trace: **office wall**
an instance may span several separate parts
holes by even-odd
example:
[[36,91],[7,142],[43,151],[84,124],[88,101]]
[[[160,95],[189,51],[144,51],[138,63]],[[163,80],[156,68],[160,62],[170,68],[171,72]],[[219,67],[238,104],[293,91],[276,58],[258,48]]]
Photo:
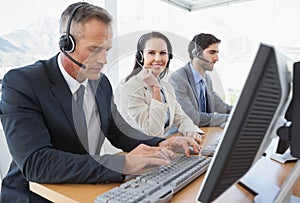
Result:
[[[175,35],[182,40],[182,47],[176,47],[182,49],[181,55],[174,58],[171,63],[170,70],[174,71],[186,63],[188,59],[185,51],[187,50],[187,43],[195,34],[203,32],[213,34],[222,40],[220,47],[220,60],[216,65],[213,75],[220,79],[215,82],[222,95],[222,89],[224,95],[229,102],[231,93],[237,94],[242,88],[260,43],[264,43],[271,44],[279,48],[293,60],[299,60],[300,56],[300,42],[297,36],[300,36],[300,30],[296,27],[300,14],[297,10],[300,6],[300,1],[294,0],[256,0],[219,7],[189,12],[171,5],[159,0],[150,1],[144,0],[130,0],[126,1],[118,1],[117,10],[118,14],[116,22],[118,25],[118,34],[115,38],[130,38],[127,43],[131,48],[127,54],[123,54],[117,66],[111,66],[110,68],[120,70],[119,79],[116,83],[127,75],[132,69],[134,62],[134,53],[139,35],[134,36],[136,32],[142,33],[151,30],[156,30],[171,33],[167,36]],[[179,41],[172,40],[173,45]],[[128,35],[132,34],[131,39]]]
[[[220,60],[216,65],[214,74],[221,80],[217,83],[222,84],[220,89],[225,91],[223,95],[228,97],[228,92],[241,89],[243,85],[260,42],[272,44],[280,47],[294,60],[299,60],[300,41],[298,39],[300,32],[296,27],[300,14],[297,10],[300,5],[300,0],[255,0],[213,8],[189,12],[159,0],[128,0],[124,1],[96,0],[87,1],[108,8],[114,17],[115,41],[123,36],[145,31],[154,30],[168,32],[183,39],[181,45],[178,49],[182,50],[178,56],[173,59],[170,67],[173,72],[188,61],[184,52],[187,47],[186,43],[197,33],[204,32],[213,34],[222,40],[220,48]],[[22,1],[14,0],[6,1],[0,9],[0,22],[2,26],[0,32],[0,78],[10,69],[29,64],[39,59],[47,59],[58,52],[58,20],[63,9],[75,0],[62,1],[54,0],[37,2],[33,0]],[[131,49],[120,58],[110,60],[108,73],[111,77],[114,87],[132,69],[134,61],[134,51],[138,36],[125,43]],[[117,42],[113,48],[118,49]],[[10,19],[10,23],[6,23],[6,19]],[[14,6],[18,4],[18,9]]]

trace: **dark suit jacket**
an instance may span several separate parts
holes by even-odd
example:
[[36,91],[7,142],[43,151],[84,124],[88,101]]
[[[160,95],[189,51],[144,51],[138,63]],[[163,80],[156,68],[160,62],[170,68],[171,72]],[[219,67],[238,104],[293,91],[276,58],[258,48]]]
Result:
[[[90,183],[119,182],[123,180],[123,176],[120,172],[124,163],[124,156],[108,155],[101,157],[91,157],[86,151],[82,145],[78,137],[73,123],[72,112],[72,94],[59,69],[57,62],[57,55],[49,60],[43,61],[39,61],[32,65],[9,71],[3,78],[1,108],[1,121],[3,126],[9,149],[13,159],[7,175],[4,179],[2,185],[1,198],[1,202],[40,202],[49,202],[29,191],[28,182],[31,181],[43,183]],[[96,89],[96,100],[101,120],[101,128],[104,134],[110,141],[115,146],[125,151],[130,151],[141,143],[153,146],[163,139],[155,137],[149,137],[129,127],[127,123],[120,117],[112,102],[112,88],[106,76],[102,74],[99,80],[95,81],[90,81]],[[136,137],[128,137],[118,129],[121,127]],[[110,164],[114,167],[114,170],[106,166]],[[118,119],[118,126],[114,120]]]
[[206,114],[199,111],[198,95],[196,91],[195,83],[192,71],[189,63],[183,67],[172,73],[169,78],[169,81],[175,90],[176,98],[185,112],[193,121],[195,125],[201,126],[218,126],[227,121],[230,112],[232,107],[224,102],[213,89],[212,81],[208,74],[204,74],[205,85],[206,83],[207,105],[208,109]]

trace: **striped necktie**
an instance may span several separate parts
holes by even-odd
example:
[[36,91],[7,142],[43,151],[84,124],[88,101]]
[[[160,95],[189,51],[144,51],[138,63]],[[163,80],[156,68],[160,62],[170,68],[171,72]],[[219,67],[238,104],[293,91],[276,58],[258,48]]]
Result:
[[[165,119],[165,124],[164,128],[165,128],[169,125],[170,119],[170,112],[168,107],[166,112]],[[167,103],[164,91],[163,89],[160,89],[162,98],[162,101],[165,103]]]
[[199,110],[202,112],[206,112],[206,101],[205,86],[204,81],[201,79],[199,82],[200,89],[199,96]]

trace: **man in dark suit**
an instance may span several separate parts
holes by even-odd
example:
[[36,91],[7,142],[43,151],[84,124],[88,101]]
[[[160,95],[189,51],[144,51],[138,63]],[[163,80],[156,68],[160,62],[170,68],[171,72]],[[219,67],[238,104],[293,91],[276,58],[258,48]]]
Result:
[[[170,149],[175,146],[182,146],[189,157],[188,145],[192,145],[195,151],[199,153],[199,145],[191,138],[177,137],[171,140],[165,140],[160,138],[147,136],[131,128],[119,115],[112,101],[112,89],[107,77],[100,72],[106,62],[107,51],[111,48],[112,30],[111,24],[112,18],[103,8],[83,2],[70,5],[61,15],[60,30],[61,34],[60,45],[61,53],[48,60],[39,61],[32,65],[12,70],[7,73],[3,79],[1,107],[1,120],[12,159],[9,171],[3,181],[1,195],[1,202],[36,202],[41,203],[49,201],[29,191],[29,181],[44,183],[92,183],[121,182],[126,174],[133,174],[149,164],[168,164],[173,153]],[[105,137],[116,147],[120,148],[128,153],[124,155],[109,155],[99,156],[101,145]],[[83,106],[77,105],[80,97],[78,93],[83,88]],[[84,117],[80,117],[74,112],[81,112],[82,107]],[[83,125],[79,129],[78,125]]]
[[210,34],[201,33],[194,36],[188,47],[188,50],[191,61],[170,75],[169,80],[175,91],[176,97],[182,108],[185,112],[193,121],[197,125],[201,127],[204,126],[223,126],[227,120],[232,107],[224,102],[213,89],[211,77],[205,72],[213,70],[214,64],[218,61],[219,45],[221,40]]

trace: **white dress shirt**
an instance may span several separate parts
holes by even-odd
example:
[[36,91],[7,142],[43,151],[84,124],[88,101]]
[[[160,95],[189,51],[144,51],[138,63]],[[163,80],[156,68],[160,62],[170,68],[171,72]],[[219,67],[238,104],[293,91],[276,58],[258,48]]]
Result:
[[87,126],[87,130],[89,145],[89,154],[94,155],[95,155],[98,144],[100,133],[101,127],[101,123],[95,99],[95,95],[87,79],[80,83],[69,75],[64,68],[61,62],[60,55],[58,57],[58,65],[62,74],[68,85],[70,89],[73,96],[73,97],[76,96],[76,92],[79,88],[81,84],[85,86],[85,92],[84,97],[83,106],[85,113],[86,120]]

